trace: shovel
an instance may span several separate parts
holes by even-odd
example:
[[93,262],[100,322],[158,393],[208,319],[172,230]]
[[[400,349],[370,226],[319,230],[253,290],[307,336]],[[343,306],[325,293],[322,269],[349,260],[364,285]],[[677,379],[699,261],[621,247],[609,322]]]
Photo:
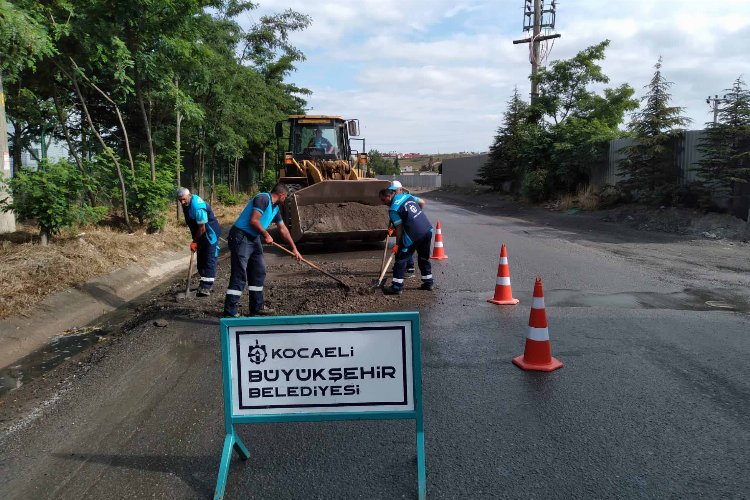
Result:
[[382,269],[378,279],[374,284],[374,288],[378,288],[382,287],[385,274],[395,254],[391,253],[391,254],[387,261],[385,265]]
[[[316,270],[335,280],[336,281],[347,290],[351,289],[350,285],[333,275],[322,269],[316,265],[302,257],[301,261]],[[272,245],[293,256],[295,256],[293,252],[275,242],[271,242]]]
[[195,297],[195,292],[190,290],[192,271],[193,260],[195,252],[191,252],[190,259],[188,268],[186,288],[184,294],[182,291],[176,295],[176,298],[180,300],[189,299]]

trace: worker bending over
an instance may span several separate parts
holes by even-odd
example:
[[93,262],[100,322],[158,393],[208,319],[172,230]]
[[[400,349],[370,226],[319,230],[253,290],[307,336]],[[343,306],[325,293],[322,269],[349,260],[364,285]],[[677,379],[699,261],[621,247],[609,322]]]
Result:
[[265,306],[263,291],[266,274],[262,243],[270,244],[274,242],[267,229],[272,222],[276,224],[282,237],[291,247],[297,262],[302,259],[288,230],[285,225],[279,212],[279,205],[284,203],[288,195],[288,187],[278,182],[269,193],[263,192],[258,194],[250,200],[229,232],[228,243],[231,254],[231,273],[225,299],[223,312],[225,317],[240,317],[238,305],[246,283],[248,284],[250,316],[274,314],[274,310]]
[[200,278],[199,287],[197,291],[197,296],[209,296],[212,287],[215,280],[217,259],[219,250],[218,239],[221,235],[221,228],[209,204],[197,195],[193,194],[185,187],[179,187],[176,193],[178,201],[182,204],[185,220],[191,232],[193,240],[190,245],[191,252],[197,252],[197,268]]
[[[394,180],[388,189],[392,191],[396,194],[403,194],[401,193],[411,194],[407,189],[406,190],[398,180]],[[413,253],[408,258],[406,264],[406,276],[413,277],[415,272],[415,268],[413,258]],[[422,210],[425,205],[425,201],[417,196],[411,195],[414,199],[419,205]]]
[[422,282],[420,289],[425,290],[432,290],[434,286],[430,260],[430,251],[432,236],[432,227],[415,196],[404,193],[398,194],[386,187],[379,192],[381,202],[389,207],[389,216],[395,230],[396,244],[394,251],[396,256],[393,270],[392,285],[383,290],[386,295],[400,295],[403,287],[406,268],[408,260],[416,250]]

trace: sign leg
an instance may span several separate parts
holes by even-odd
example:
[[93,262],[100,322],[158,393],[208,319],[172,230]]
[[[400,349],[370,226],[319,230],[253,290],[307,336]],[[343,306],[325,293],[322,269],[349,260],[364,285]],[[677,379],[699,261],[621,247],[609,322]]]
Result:
[[242,440],[236,432],[233,432],[233,441],[234,449],[242,460],[246,460],[250,457],[250,453]]
[[233,434],[226,434],[220,464],[214,496],[214,500],[221,500],[224,495],[232,454],[232,450],[234,443],[234,438]]
[[418,496],[419,500],[426,500],[426,480],[425,457],[425,450],[424,433],[421,416],[421,414],[417,419],[417,430],[416,434],[417,456],[418,491]]

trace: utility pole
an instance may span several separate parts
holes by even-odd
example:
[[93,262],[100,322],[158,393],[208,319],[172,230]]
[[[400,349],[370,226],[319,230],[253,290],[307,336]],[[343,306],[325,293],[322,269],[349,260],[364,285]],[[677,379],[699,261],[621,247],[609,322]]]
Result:
[[556,10],[556,0],[551,0],[549,8],[545,8],[544,3],[545,0],[524,0],[524,31],[528,32],[531,31],[531,37],[519,40],[514,40],[513,44],[529,43],[532,82],[531,87],[531,97],[532,103],[538,96],[538,84],[534,81],[533,77],[537,74],[540,63],[540,43],[544,41],[561,37],[561,34],[555,34],[541,35],[542,29],[554,29]]
[[[10,193],[7,186],[4,182],[5,179],[10,179],[11,175],[10,160],[7,139],[7,128],[5,110],[5,100],[2,79],[2,75],[0,75],[0,200],[8,198],[10,202]],[[15,214],[12,212],[0,212],[0,233],[4,233],[15,232],[16,228],[15,223]]]
[[726,95],[722,98],[718,98],[718,95],[715,95],[712,99],[710,95],[705,99],[707,104],[712,107],[713,111],[713,123],[716,124],[718,120],[719,104],[723,104],[723,103],[727,102]]

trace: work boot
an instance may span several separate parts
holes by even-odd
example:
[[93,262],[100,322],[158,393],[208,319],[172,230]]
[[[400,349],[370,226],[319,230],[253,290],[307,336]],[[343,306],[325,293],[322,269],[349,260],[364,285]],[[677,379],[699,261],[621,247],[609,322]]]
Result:
[[434,285],[433,283],[429,283],[423,282],[420,287],[420,290],[424,290],[431,291],[434,289]]
[[199,297],[205,297],[210,296],[211,292],[211,289],[207,288],[198,288],[196,295]]
[[254,311],[250,314],[253,316],[268,316],[272,315],[276,313],[275,309],[264,306],[261,310]]
[[388,287],[383,288],[383,293],[386,295],[401,295],[402,292],[401,289],[397,289],[392,286]]
[[225,312],[224,311],[223,317],[226,318],[237,318],[241,317],[240,313],[239,312],[232,314]]

